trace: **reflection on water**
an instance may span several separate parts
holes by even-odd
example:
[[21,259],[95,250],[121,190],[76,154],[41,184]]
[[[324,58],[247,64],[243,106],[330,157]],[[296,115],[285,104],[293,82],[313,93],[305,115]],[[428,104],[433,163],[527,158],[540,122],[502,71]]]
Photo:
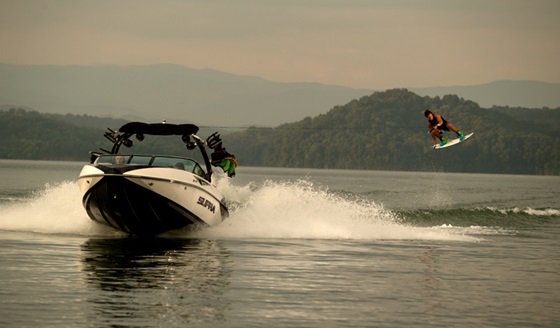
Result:
[[424,313],[431,314],[436,314],[443,305],[441,301],[440,292],[445,286],[442,285],[441,279],[440,255],[438,249],[432,246],[428,246],[419,257],[420,262],[424,265],[421,271],[422,274],[418,280],[418,285],[424,287],[421,290],[420,294],[424,300],[422,304],[424,309]]
[[229,304],[220,300],[230,282],[229,255],[216,241],[189,239],[146,239],[124,238],[122,239],[90,239],[81,246],[83,272],[87,287],[95,289],[87,301],[91,303],[91,321],[101,325],[153,326],[156,321],[159,325],[170,326],[196,322],[223,321]]

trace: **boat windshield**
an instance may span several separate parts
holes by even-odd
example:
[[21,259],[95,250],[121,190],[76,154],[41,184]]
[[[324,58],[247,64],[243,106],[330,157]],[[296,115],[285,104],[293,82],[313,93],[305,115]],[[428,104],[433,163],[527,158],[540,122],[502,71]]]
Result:
[[106,154],[100,156],[95,160],[94,164],[106,164],[122,165],[120,164],[160,167],[174,168],[194,173],[204,178],[205,173],[201,166],[197,162],[192,159],[183,157],[167,156],[139,155]]

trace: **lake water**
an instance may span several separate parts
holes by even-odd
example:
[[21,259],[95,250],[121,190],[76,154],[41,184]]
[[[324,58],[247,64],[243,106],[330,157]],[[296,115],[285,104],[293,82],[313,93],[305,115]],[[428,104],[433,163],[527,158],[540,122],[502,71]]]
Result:
[[560,315],[560,177],[261,168],[240,167],[235,178],[220,177],[219,187],[230,201],[231,217],[219,226],[195,231],[178,231],[151,239],[131,238],[90,221],[82,207],[76,180],[82,163],[0,160],[0,327],[378,327],[559,327]]

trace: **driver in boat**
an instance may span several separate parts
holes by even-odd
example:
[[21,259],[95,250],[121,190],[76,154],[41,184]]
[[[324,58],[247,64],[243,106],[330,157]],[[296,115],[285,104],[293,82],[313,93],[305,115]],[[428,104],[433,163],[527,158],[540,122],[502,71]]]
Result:
[[429,110],[424,110],[424,115],[428,120],[428,124],[429,132],[433,140],[434,148],[437,144],[436,137],[440,139],[439,145],[442,146],[448,143],[448,141],[443,135],[443,131],[451,131],[455,132],[461,141],[464,139],[464,135],[453,125],[449,122],[444,119],[441,115],[433,113]]
[[[199,176],[205,178],[206,178],[206,176],[204,172],[197,164],[194,168],[192,173],[194,173]],[[181,170],[187,170],[187,169],[184,163],[180,162],[178,162],[174,164],[174,168]]]
[[124,157],[122,155],[119,155],[115,156],[115,164],[124,164]]

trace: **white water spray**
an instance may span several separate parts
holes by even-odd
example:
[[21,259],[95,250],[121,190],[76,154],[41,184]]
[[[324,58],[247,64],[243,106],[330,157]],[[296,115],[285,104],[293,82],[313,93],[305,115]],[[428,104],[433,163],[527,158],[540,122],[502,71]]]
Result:
[[474,240],[474,238],[439,229],[421,228],[404,225],[396,215],[379,204],[366,200],[351,200],[317,187],[306,179],[293,182],[278,182],[266,181],[260,189],[249,186],[238,188],[221,181],[220,188],[225,193],[233,194],[240,204],[227,220],[218,226],[202,230],[198,235],[209,238],[282,238],[295,239],[299,238],[312,239],[391,239]]
[[0,206],[0,229],[11,231],[22,231],[51,234],[96,235],[103,235],[114,234],[114,232],[106,228],[95,223],[89,219],[81,203],[80,194],[76,182],[72,181],[68,181],[53,185],[47,184],[43,190],[35,192],[31,198],[12,204],[8,204]]
[[[413,227],[402,223],[394,213],[373,201],[361,199],[349,199],[315,186],[307,180],[291,182],[279,182],[267,181],[259,187],[252,183],[241,187],[233,186],[226,177],[218,180],[218,187],[231,204],[231,216],[220,225],[194,232],[195,237],[223,239],[245,239],[249,238],[276,239],[396,239],[419,240],[452,240],[471,241],[476,239],[445,229]],[[91,221],[84,210],[76,182],[63,182],[55,185],[48,185],[30,199],[0,206],[0,230],[32,232],[50,234],[57,234],[117,236],[124,234]],[[192,231],[180,232],[180,236],[192,236]],[[171,236],[179,236],[175,232]]]

